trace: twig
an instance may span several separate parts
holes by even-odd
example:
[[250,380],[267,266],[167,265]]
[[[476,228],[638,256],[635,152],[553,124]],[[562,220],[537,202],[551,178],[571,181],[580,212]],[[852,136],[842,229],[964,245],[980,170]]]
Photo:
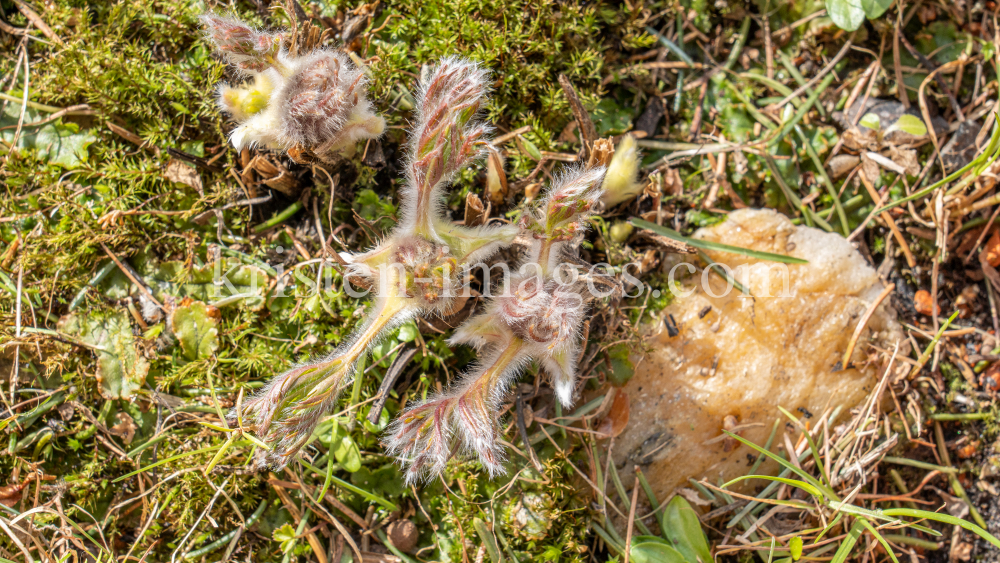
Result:
[[624,551],[624,563],[629,563],[631,545],[635,516],[639,486],[638,478],[633,485],[633,490],[632,494],[631,505],[628,522],[626,540]]
[[[911,251],[905,238],[896,226],[894,221],[887,211],[881,211],[881,218],[886,222],[894,237],[900,245],[910,269],[916,266],[916,261]],[[871,183],[867,178],[863,170],[857,174],[874,202],[882,201],[881,200]]]
[[399,354],[387,371],[384,377],[378,392],[376,395],[377,399],[371,408],[368,417],[368,421],[372,424],[377,424],[382,411],[389,396],[389,393],[400,374],[415,354],[417,350],[416,348],[409,348]]
[[591,152],[592,143],[596,140],[597,136],[596,130],[594,124],[589,115],[583,106],[575,89],[569,79],[565,74],[560,74],[558,78],[560,84],[565,93],[571,109],[578,124],[583,142],[583,147],[584,157],[589,159]]
[[519,433],[526,450],[527,450],[529,459],[533,466],[540,474],[544,472],[544,469],[537,457],[537,455],[534,451],[528,435],[524,418],[524,413],[525,407],[522,394],[519,388],[516,393],[515,403],[516,411],[516,422]]
[[871,317],[879,306],[892,292],[895,288],[895,283],[890,283],[879,295],[872,303],[859,322],[849,342],[843,357],[841,364],[845,370],[850,363],[850,359],[856,345],[858,339]]
[[102,241],[100,245],[105,252],[114,262],[119,268],[143,293],[153,303],[162,310],[166,311],[162,304],[156,299],[147,287],[138,277],[132,268],[123,263]]
[[21,0],[12,0],[22,14],[30,21],[50,40],[59,45],[64,44],[60,37],[48,26],[42,18]]
[[924,55],[914,48],[902,33],[897,34],[900,41],[909,52],[913,56],[919,60],[922,65],[931,73],[926,79],[934,78],[939,86],[948,98],[954,112],[961,122],[966,120],[963,112],[954,95],[943,78],[937,76],[937,73],[953,63],[938,67]]
[[834,67],[847,53],[853,43],[854,34],[853,32],[844,45],[834,58],[815,76],[805,84],[795,90],[790,94],[774,105],[773,109],[777,110],[793,99],[797,97],[808,90],[822,79],[826,75],[831,72]]

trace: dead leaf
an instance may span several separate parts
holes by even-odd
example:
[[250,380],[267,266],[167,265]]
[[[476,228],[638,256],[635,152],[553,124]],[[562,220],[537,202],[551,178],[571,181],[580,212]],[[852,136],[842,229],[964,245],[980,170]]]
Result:
[[710,506],[711,502],[701,497],[697,491],[685,487],[677,490],[677,494],[693,504],[700,506]]
[[0,487],[0,504],[9,508],[13,508],[20,499],[20,493],[31,480],[25,478],[24,482],[11,484]]
[[116,417],[117,423],[109,429],[112,434],[119,436],[126,445],[130,444],[133,440],[137,430],[137,427],[131,416],[123,412],[118,412]]
[[920,172],[920,167],[917,158],[917,152],[913,149],[896,147],[890,145],[887,149],[889,158],[897,165],[901,167],[906,174],[912,176],[917,176]]
[[478,195],[471,192],[467,195],[464,216],[464,226],[469,227],[477,227],[485,223],[489,213]]
[[831,178],[838,179],[845,176],[860,163],[860,157],[848,154],[844,154],[842,155],[838,155],[831,159],[828,165],[828,168]]
[[630,416],[630,408],[628,396],[622,389],[613,389],[612,391],[615,395],[611,406],[606,416],[598,426],[597,431],[606,437],[617,437],[622,433],[628,424]]
[[187,164],[179,159],[172,159],[168,162],[164,172],[164,177],[172,182],[184,184],[195,189],[196,191],[201,192],[203,185],[199,174],[196,168]]

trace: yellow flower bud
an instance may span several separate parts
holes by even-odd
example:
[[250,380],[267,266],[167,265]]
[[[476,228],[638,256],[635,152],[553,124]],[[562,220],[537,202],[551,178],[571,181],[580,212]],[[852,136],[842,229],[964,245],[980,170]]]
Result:
[[608,207],[613,206],[637,196],[642,190],[642,185],[636,180],[640,162],[640,157],[635,139],[630,135],[626,135],[619,143],[607,171],[603,185],[604,195],[602,199]]

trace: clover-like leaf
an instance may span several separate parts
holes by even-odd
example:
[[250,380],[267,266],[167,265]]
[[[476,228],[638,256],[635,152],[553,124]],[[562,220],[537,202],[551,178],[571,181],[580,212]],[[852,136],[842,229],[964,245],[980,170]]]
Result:
[[862,25],[865,19],[865,11],[861,4],[861,0],[826,0],[827,11],[834,24],[847,31],[855,31]]
[[347,472],[354,473],[361,469],[361,462],[360,451],[355,441],[345,432],[341,435],[338,427],[338,438],[340,439],[335,438],[333,451],[335,459]]
[[868,19],[874,19],[880,17],[892,4],[893,0],[861,0],[861,5],[863,10]]
[[858,124],[872,130],[878,131],[881,127],[880,117],[874,113],[866,113],[860,120]]
[[[46,115],[31,109],[26,109],[20,135],[17,140],[16,148],[20,150],[35,150],[39,159],[70,169],[79,167],[89,156],[87,148],[97,138],[89,131],[82,131],[76,123],[64,123],[59,119],[40,126],[23,125],[45,120]],[[9,145],[13,142],[21,112],[21,104],[7,104],[6,110],[0,116],[0,139]]]
[[374,471],[372,471],[365,466],[351,475],[351,482],[355,485],[367,491],[377,494],[390,497],[398,496],[404,492],[404,482],[398,470],[395,465],[390,463]]
[[161,263],[143,279],[151,288],[155,297],[163,302],[167,297],[182,298],[189,297],[195,300],[206,302],[217,308],[240,303],[255,311],[261,309],[265,305],[264,294],[267,290],[269,278],[267,273],[259,267],[234,261],[213,262],[200,267],[189,268],[181,261],[170,261]]
[[617,135],[624,133],[632,129],[633,109],[621,106],[611,98],[604,98],[597,105],[592,115],[597,132],[600,136]]
[[172,312],[171,323],[174,334],[180,343],[183,354],[187,360],[192,361],[208,358],[213,354],[218,347],[218,330],[219,310],[200,301],[195,301],[187,298]]
[[927,134],[927,128],[924,122],[918,117],[911,114],[903,114],[889,129],[890,131],[894,130],[898,130],[911,135],[919,137]]
[[85,315],[71,314],[61,319],[58,324],[58,330],[79,340],[93,349],[97,355],[97,366],[96,377],[100,385],[101,395],[108,399],[129,398],[135,390],[142,386],[149,371],[149,363],[140,352],[127,315],[117,312],[92,312]]
[[296,541],[296,535],[295,530],[289,523],[285,523],[280,527],[274,530],[271,538],[280,543],[280,548],[283,553],[288,553],[294,545]]

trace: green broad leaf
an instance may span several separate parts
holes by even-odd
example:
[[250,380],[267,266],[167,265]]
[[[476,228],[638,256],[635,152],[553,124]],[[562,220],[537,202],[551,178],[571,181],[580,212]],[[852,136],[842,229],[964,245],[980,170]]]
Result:
[[696,512],[687,500],[680,495],[676,495],[668,504],[663,515],[667,534],[673,545],[689,562],[711,563],[713,561],[707,538],[702,528]]
[[662,538],[658,536],[646,535],[638,535],[632,537],[632,544],[635,545],[641,543],[645,543],[649,542],[654,543],[660,543],[672,547],[670,543]]
[[[39,126],[26,125],[35,122],[43,121],[49,115],[29,108],[25,112],[22,129],[16,144],[17,150],[34,150],[40,159],[67,169],[77,168],[89,158],[87,147],[98,139],[89,131],[81,131],[76,123],[63,123],[62,118]],[[17,103],[8,103],[4,113],[0,115],[0,137],[8,146],[13,142],[21,112],[21,105]]]
[[789,542],[789,546],[792,560],[797,561],[801,558],[803,551],[803,541],[802,537],[798,536],[794,536]]
[[613,98],[603,98],[598,104],[592,113],[592,117],[598,135],[602,137],[612,135],[619,135],[627,132],[632,129],[633,109],[621,106]]
[[288,553],[292,548],[296,542],[296,535],[295,530],[290,523],[286,523],[274,530],[271,538],[280,543],[280,547],[283,553]]
[[698,563],[694,561],[689,561],[677,550],[663,543],[655,542],[644,542],[642,543],[633,543],[629,551],[630,559],[633,563]]
[[649,230],[673,240],[686,243],[690,246],[704,250],[727,252],[764,260],[793,264],[808,264],[807,260],[780,254],[752,250],[725,244],[702,240],[684,236],[674,230],[637,218],[630,218],[630,222],[637,227]]
[[500,563],[503,559],[495,536],[490,530],[482,519],[477,517],[473,519],[473,527],[479,536],[492,563]]
[[218,347],[218,309],[210,306],[200,301],[192,301],[175,308],[171,315],[171,321],[173,332],[180,344],[184,357],[190,361],[194,361],[210,357]]
[[416,325],[412,320],[401,326],[399,330],[398,340],[401,342],[411,342],[416,339],[419,331]]
[[138,344],[127,315],[121,312],[92,311],[85,315],[71,314],[61,319],[57,326],[59,331],[77,339],[91,348],[97,356],[97,364],[96,377],[100,385],[101,395],[107,399],[127,399],[144,384],[150,365],[139,349]]
[[923,136],[927,134],[927,128],[924,122],[919,118],[910,114],[903,114],[890,128],[890,130],[899,130],[914,136]]
[[334,456],[338,463],[347,471],[351,473],[357,472],[361,467],[361,460],[360,451],[356,443],[350,436],[345,434],[339,440],[335,440],[335,445],[333,450]]
[[865,11],[861,4],[861,0],[826,0],[827,11],[834,24],[847,31],[855,31],[862,25],[865,19]]
[[536,161],[540,161],[542,158],[541,152],[534,143],[527,139],[520,136],[516,138],[516,142],[526,155]]
[[864,12],[868,19],[876,19],[886,12],[890,6],[891,7],[893,0],[861,0],[861,5]]
[[256,266],[243,264],[235,260],[226,259],[219,263],[210,263],[200,267],[189,268],[183,262],[177,261],[162,262],[142,277],[152,290],[155,297],[162,302],[169,296],[178,299],[187,297],[221,308],[227,306],[240,304],[255,312],[262,309],[265,304],[264,296],[270,279],[266,271]]
[[859,125],[877,131],[882,128],[881,127],[880,119],[878,115],[874,113],[867,113],[859,120]]
[[365,412],[365,416],[363,420],[363,424],[366,430],[374,434],[377,434],[383,431],[389,424],[389,414],[387,409],[383,408],[379,416],[377,424],[373,424],[368,421],[367,417],[370,412],[370,408]]
[[626,343],[613,345],[608,351],[608,356],[610,360],[610,371],[608,374],[609,382],[616,387],[624,387],[633,376],[635,372],[635,367],[630,358],[631,351]]

